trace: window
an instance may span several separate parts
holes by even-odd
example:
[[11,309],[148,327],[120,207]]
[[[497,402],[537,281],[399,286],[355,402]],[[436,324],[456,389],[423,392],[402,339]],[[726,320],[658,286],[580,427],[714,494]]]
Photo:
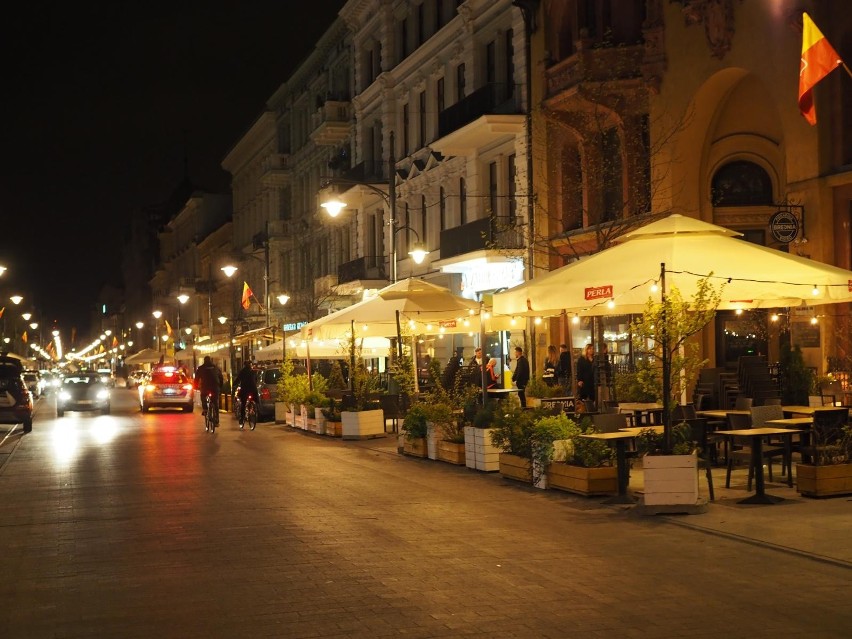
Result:
[[457,66],[456,71],[456,91],[457,101],[459,101],[465,97],[465,65],[466,64],[462,63]]
[[421,225],[420,236],[424,244],[428,244],[427,227],[427,208],[426,199],[425,195],[421,195]]
[[410,112],[408,104],[404,104],[403,107],[402,117],[403,149],[404,154],[407,155],[410,153],[409,126],[410,126]]
[[426,38],[425,31],[426,26],[425,21],[425,8],[424,3],[421,2],[416,8],[417,16],[417,45],[418,47],[424,43]]
[[464,178],[459,178],[459,205],[460,219],[459,224],[463,225],[467,223],[466,187],[465,180]]
[[399,31],[400,35],[400,45],[401,52],[400,60],[405,59],[409,55],[408,28],[408,22],[407,18],[403,18],[400,22],[400,27]]
[[603,208],[601,221],[613,221],[622,217],[623,209],[623,174],[622,165],[621,142],[618,131],[615,127],[611,127],[602,133],[602,155],[603,161],[602,172]]
[[771,205],[773,201],[771,179],[765,170],[757,164],[747,161],[735,161],[722,166],[713,176],[711,188],[711,195],[714,206],[742,206]]
[[404,208],[405,221],[404,240],[404,246],[400,253],[404,255],[408,253],[410,245],[410,236],[411,222],[410,209],[408,203],[405,203]]
[[418,149],[423,147],[426,143],[426,125],[427,121],[426,106],[426,95],[425,91],[420,92],[418,97],[419,107],[419,125],[417,145]]
[[499,215],[498,200],[498,172],[497,161],[492,161],[488,167],[488,189],[489,197],[490,215],[493,217]]
[[509,223],[513,225],[517,222],[516,183],[516,165],[515,167],[516,158],[515,154],[510,154],[507,159],[507,179],[508,211]]
[[496,82],[496,43],[492,41],[486,45],[486,50],[485,54],[486,60],[486,81],[488,84],[492,84]]
[[445,107],[445,93],[444,78],[442,77],[437,80],[436,85],[436,93],[437,113],[439,114],[444,111]]
[[505,76],[506,92],[507,98],[514,96],[514,57],[513,36],[513,32],[510,28],[505,35],[505,45],[506,49],[505,62]]
[[440,230],[442,231],[446,229],[446,206],[445,191],[443,187],[439,188],[439,216]]

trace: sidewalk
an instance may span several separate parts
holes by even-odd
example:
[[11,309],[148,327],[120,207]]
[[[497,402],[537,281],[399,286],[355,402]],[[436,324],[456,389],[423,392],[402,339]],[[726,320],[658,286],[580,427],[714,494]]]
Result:
[[[653,515],[671,524],[728,538],[846,567],[852,568],[852,545],[849,541],[852,528],[852,496],[842,496],[825,499],[806,498],[796,492],[795,479],[793,488],[787,486],[786,477],[780,477],[780,466],[776,463],[774,481],[766,480],[766,493],[785,499],[775,505],[747,505],[737,503],[752,494],[747,489],[747,471],[743,466],[732,472],[731,489],[725,488],[726,467],[719,467],[712,470],[715,498],[706,513],[697,515]],[[355,445],[397,456],[396,434],[388,434],[386,438],[358,441],[344,441],[342,445]],[[619,509],[632,514],[632,506],[603,505],[604,498],[588,498],[554,490],[550,491],[583,504],[587,508],[591,506]],[[634,495],[642,491],[642,467],[631,469],[629,488]],[[483,473],[469,468],[467,472],[483,474],[483,480],[513,482],[500,478],[497,473]],[[702,472],[699,478],[699,489],[702,496],[709,499],[706,477]],[[437,470],[447,465],[441,462],[410,458],[412,463],[433,463]]]

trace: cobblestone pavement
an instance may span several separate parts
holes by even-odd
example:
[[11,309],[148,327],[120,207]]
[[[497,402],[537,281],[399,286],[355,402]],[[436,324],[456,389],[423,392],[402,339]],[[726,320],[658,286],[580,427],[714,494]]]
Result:
[[[684,518],[633,516],[631,511],[555,491],[541,491],[461,467],[398,456],[392,439],[347,443],[266,423],[253,432],[240,432],[230,420],[214,435],[204,434],[200,414],[136,413],[129,392],[108,417],[72,413],[54,420],[49,398],[42,401],[32,435],[12,434],[0,450],[0,637],[648,637],[848,637],[852,632],[852,609],[849,605],[850,565],[805,552],[787,552],[770,539],[799,534],[792,515],[797,505],[750,509],[715,504],[710,513]],[[829,500],[815,506],[839,511],[848,500]],[[723,522],[739,516],[748,537]],[[832,519],[832,533],[848,546],[850,537],[834,530],[842,520]]]

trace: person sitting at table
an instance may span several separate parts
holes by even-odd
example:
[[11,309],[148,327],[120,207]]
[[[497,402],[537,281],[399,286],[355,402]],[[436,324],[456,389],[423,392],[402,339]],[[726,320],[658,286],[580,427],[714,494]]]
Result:
[[516,364],[512,379],[519,391],[518,393],[521,407],[526,407],[526,401],[525,390],[530,378],[530,368],[529,363],[523,352],[523,348],[517,345],[514,349]]
[[594,367],[594,350],[592,344],[586,344],[583,355],[577,360],[577,386],[579,399],[584,400],[590,400],[594,401],[596,397],[594,384],[595,380]]
[[485,367],[486,385],[486,389],[499,388],[499,379],[494,369],[497,363],[496,359],[491,357]]

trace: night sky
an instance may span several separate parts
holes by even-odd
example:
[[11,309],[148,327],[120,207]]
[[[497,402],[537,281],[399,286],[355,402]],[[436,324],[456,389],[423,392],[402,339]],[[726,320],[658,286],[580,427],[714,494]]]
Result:
[[73,324],[83,333],[103,282],[121,283],[119,257],[129,212],[164,201],[183,177],[186,156],[192,182],[208,190],[227,190],[230,178],[219,166],[224,157],[261,112],[265,101],[304,59],[346,0],[201,2],[181,0],[166,3],[137,1],[72,3],[33,1],[5,6],[0,26],[3,66],[0,190],[0,264],[9,269],[0,279],[1,306],[11,306],[7,298],[16,292],[27,298],[18,310],[34,312],[45,327],[57,320],[64,333]]

